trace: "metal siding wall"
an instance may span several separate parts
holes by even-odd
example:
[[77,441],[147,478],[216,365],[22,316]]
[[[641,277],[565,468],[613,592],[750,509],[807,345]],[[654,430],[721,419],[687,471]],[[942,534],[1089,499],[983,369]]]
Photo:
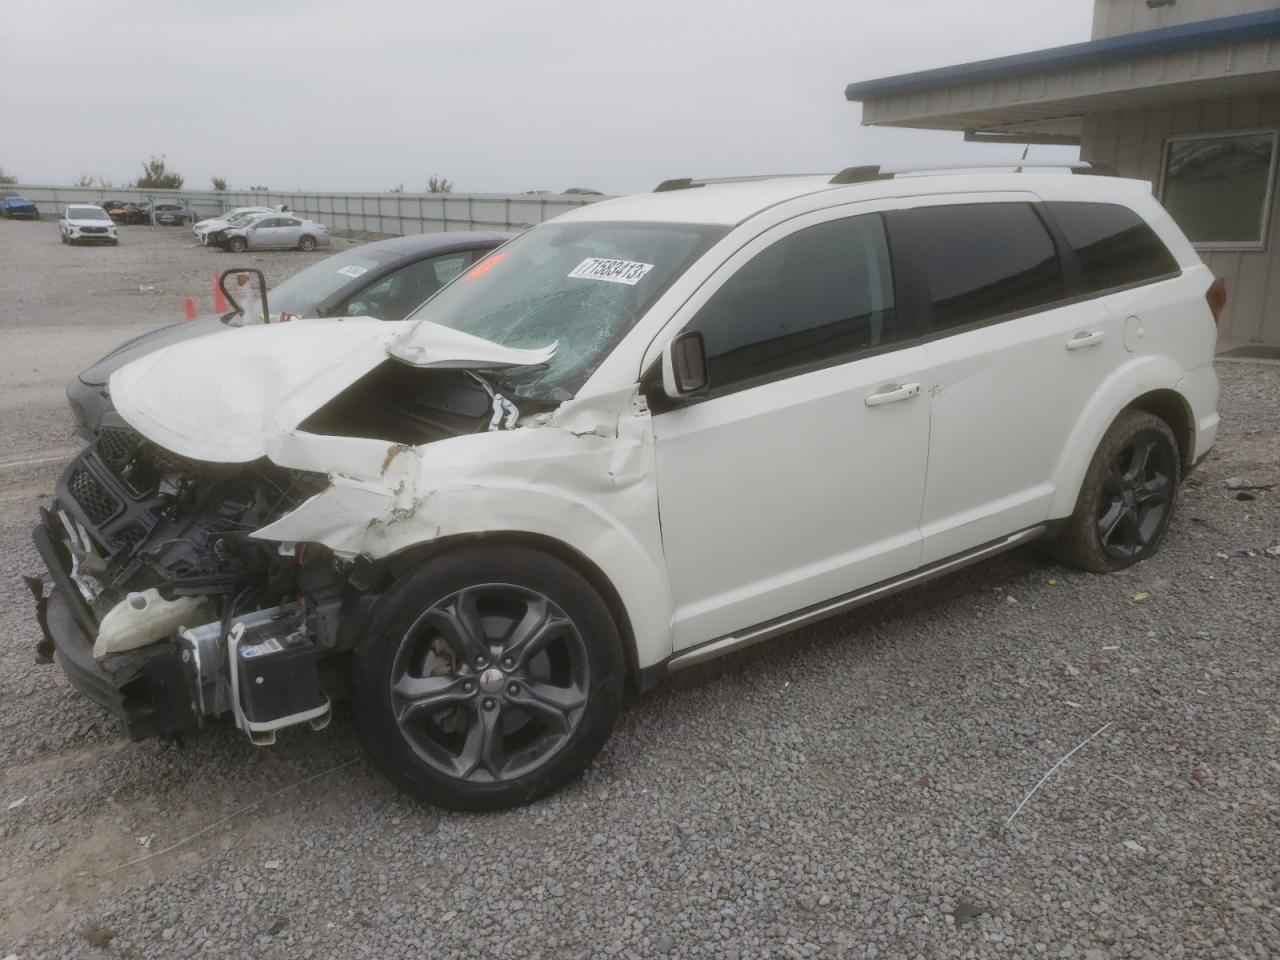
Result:
[[[1169,135],[1280,127],[1280,95],[1261,95],[1093,115],[1085,119],[1082,158],[1113,164],[1122,175],[1150,180],[1158,191],[1165,140]],[[1220,343],[1224,346],[1259,342],[1280,347],[1280,183],[1272,192],[1272,205],[1265,251],[1206,251],[1202,255],[1207,265],[1228,284],[1228,306],[1220,326]]]
[[1280,8],[1280,0],[1180,0],[1172,6],[1150,8],[1144,0],[1096,0],[1092,36],[1096,39],[1188,23]]
[[199,217],[211,217],[234,207],[288,205],[293,213],[327,224],[333,230],[401,235],[426,232],[482,230],[520,230],[606,197],[586,197],[577,195],[479,194],[347,194],[233,190],[228,192],[142,190],[127,188],[70,187],[20,184],[10,188],[35,201],[42,215],[58,216],[67,203],[89,203],[104,198],[127,202],[174,197],[188,200]]

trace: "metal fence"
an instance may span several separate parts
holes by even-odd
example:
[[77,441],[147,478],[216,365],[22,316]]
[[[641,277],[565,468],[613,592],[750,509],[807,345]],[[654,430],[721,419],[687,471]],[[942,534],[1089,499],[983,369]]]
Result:
[[188,201],[198,218],[211,217],[236,207],[286,205],[290,211],[326,224],[332,230],[394,235],[463,230],[520,230],[606,197],[556,194],[451,194],[297,192],[232,190],[228,191],[155,190],[22,184],[3,188],[13,190],[36,203],[42,215],[58,216],[68,203],[90,203],[104,199],[135,203],[147,199],[179,199]]

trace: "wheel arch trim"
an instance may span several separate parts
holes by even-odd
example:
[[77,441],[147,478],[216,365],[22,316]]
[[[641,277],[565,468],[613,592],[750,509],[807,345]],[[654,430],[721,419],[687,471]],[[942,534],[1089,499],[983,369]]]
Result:
[[1087,470],[1104,435],[1120,414],[1127,409],[1140,409],[1167,420],[1162,414],[1180,410],[1182,422],[1169,424],[1179,443],[1181,464],[1184,473],[1196,453],[1199,417],[1187,392],[1182,389],[1185,371],[1171,359],[1163,357],[1138,358],[1116,369],[1095,394],[1064,444],[1054,471],[1054,493],[1049,514],[1051,520],[1071,516],[1075,508]]

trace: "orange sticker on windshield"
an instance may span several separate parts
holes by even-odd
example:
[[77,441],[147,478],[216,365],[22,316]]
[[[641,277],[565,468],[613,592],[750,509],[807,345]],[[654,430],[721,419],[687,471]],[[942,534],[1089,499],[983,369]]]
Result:
[[461,279],[467,281],[476,279],[490,271],[494,267],[506,256],[505,252],[495,252],[479,262],[470,269]]

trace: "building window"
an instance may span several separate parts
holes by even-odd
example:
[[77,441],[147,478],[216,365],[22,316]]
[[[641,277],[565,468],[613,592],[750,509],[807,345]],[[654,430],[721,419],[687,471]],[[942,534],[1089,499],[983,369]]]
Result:
[[1166,140],[1161,192],[1162,202],[1195,246],[1207,249],[1261,249],[1265,246],[1272,193],[1276,173],[1277,131],[1255,131],[1238,133],[1173,137]]

